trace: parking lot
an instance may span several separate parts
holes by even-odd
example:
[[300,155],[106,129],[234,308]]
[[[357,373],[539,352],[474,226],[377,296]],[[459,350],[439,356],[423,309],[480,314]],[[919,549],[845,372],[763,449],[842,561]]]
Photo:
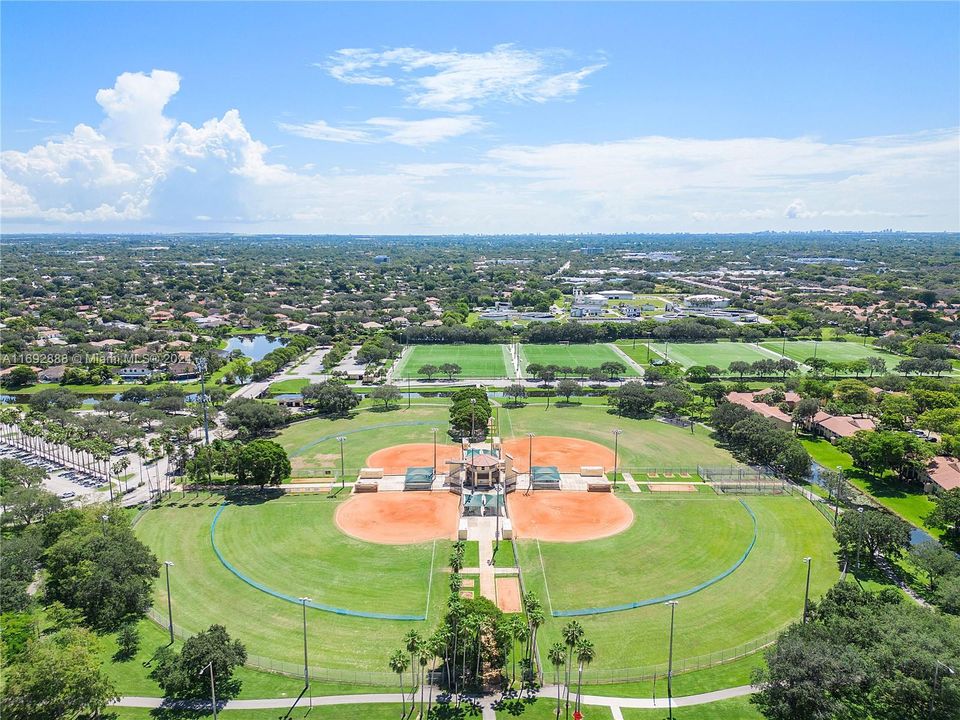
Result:
[[8,458],[15,459],[29,466],[42,468],[47,474],[47,478],[43,482],[43,487],[65,501],[75,501],[88,497],[92,500],[101,500],[108,489],[102,479],[78,470],[65,468],[56,463],[24,450],[18,449],[8,444],[0,442],[0,458]]

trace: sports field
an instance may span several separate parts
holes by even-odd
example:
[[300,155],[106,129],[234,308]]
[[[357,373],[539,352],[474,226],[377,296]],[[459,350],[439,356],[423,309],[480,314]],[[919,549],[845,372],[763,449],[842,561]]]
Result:
[[[274,583],[294,595],[310,594],[313,600],[332,599],[355,608],[375,608],[381,612],[391,612],[388,607],[424,613],[431,582],[430,565],[434,545],[396,547],[358,542],[337,531],[330,520],[340,500],[318,496],[308,499],[300,497],[228,508],[217,536],[224,554],[258,581]],[[174,561],[170,574],[174,621],[178,626],[194,633],[218,622],[246,643],[248,653],[291,663],[302,662],[302,611],[298,605],[269,595],[242,581],[221,564],[211,547],[210,526],[223,497],[209,494],[188,494],[184,500],[174,497],[146,513],[136,527],[137,535],[163,560]],[[384,671],[385,659],[411,627],[425,633],[437,622],[445,601],[445,559],[451,550],[448,541],[437,541],[432,583],[427,622],[364,619],[308,608],[307,616],[310,662],[319,668],[373,671],[375,676],[345,674],[342,680],[361,682],[374,679],[389,685],[392,674]],[[155,607],[166,614],[166,592],[162,577],[156,584]],[[395,571],[388,566],[399,563]]]
[[520,348],[521,372],[526,373],[526,366],[530,364],[551,365],[573,368],[579,367],[596,368],[607,362],[619,362],[626,367],[625,376],[633,377],[639,375],[610,345],[599,343],[593,344],[524,344]]
[[680,365],[685,369],[694,366],[714,365],[724,370],[734,361],[744,361],[750,363],[766,359],[775,359],[779,356],[763,350],[751,344],[728,342],[717,342],[715,343],[657,343],[651,344],[651,351],[661,358]]
[[[393,377],[397,379],[408,378],[425,379],[426,376],[419,374],[419,369],[426,365],[439,366],[446,363],[458,364],[462,371],[457,377],[464,378],[503,378],[513,373],[507,369],[512,367],[508,357],[508,345],[463,344],[461,345],[414,345],[404,352],[395,367]],[[437,373],[436,378],[447,379],[442,373]]]
[[884,360],[888,368],[892,368],[903,358],[861,343],[829,341],[825,342],[805,341],[782,342],[770,341],[760,345],[779,354],[782,352],[791,359],[801,363],[815,356],[830,362],[845,362],[872,357],[878,357]]
[[[753,530],[736,497],[701,494],[682,496],[621,495],[632,507],[637,519],[628,531],[607,539],[575,544],[517,540],[526,586],[540,595],[548,609],[590,608],[614,601],[621,603],[659,597],[691,580],[705,581],[717,574],[713,571],[739,557]],[[818,597],[838,579],[838,574],[830,525],[806,500],[789,496],[744,498],[758,520],[757,542],[741,567],[715,584],[678,601],[674,658],[687,658],[718,651],[758,638],[799,618],[802,611],[806,567],[801,559],[812,556],[811,597]],[[667,659],[668,608],[659,603],[646,607],[577,618],[597,648],[597,658],[584,678],[603,677],[603,671],[662,663]],[[544,648],[561,639],[560,630],[570,618],[550,616],[542,629],[539,644]]]

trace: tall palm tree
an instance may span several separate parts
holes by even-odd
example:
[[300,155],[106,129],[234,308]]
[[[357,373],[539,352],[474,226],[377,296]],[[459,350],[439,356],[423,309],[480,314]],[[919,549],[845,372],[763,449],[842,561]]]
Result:
[[422,641],[420,634],[416,630],[412,629],[404,637],[405,643],[405,647],[410,657],[410,665],[412,677],[412,685],[416,688],[416,656],[419,652]]
[[[440,626],[429,639],[427,643],[431,657],[431,672],[433,668],[433,659],[442,660],[446,666],[446,660],[449,636],[449,632],[445,626]],[[427,712],[428,718],[432,707],[433,685],[431,681],[429,685]]]
[[557,642],[552,645],[548,652],[548,658],[554,669],[554,676],[557,687],[557,699],[556,714],[559,718],[562,693],[562,684],[560,681],[560,669],[566,664],[566,649],[563,643]]
[[516,671],[517,643],[518,639],[522,641],[526,640],[527,627],[521,615],[517,614],[510,619],[509,627],[512,641],[511,648],[512,661],[511,688],[516,681]]
[[528,620],[527,657],[531,670],[533,669],[533,658],[536,652],[536,645],[538,629],[543,623],[545,618],[543,610],[538,602],[529,609],[527,614]]
[[391,657],[389,663],[390,669],[394,672],[398,674],[401,692],[402,705],[403,709],[402,717],[406,716],[405,694],[404,690],[403,675],[409,664],[409,660],[402,650],[397,650]]
[[454,693],[458,695],[458,704],[459,702],[457,671],[458,641],[462,622],[464,615],[464,607],[462,601],[455,595],[450,598],[448,614],[453,622],[452,634],[453,644],[452,668],[448,668],[448,683],[452,679]]
[[572,666],[573,650],[577,643],[583,636],[584,632],[582,627],[577,620],[573,620],[562,629],[562,634],[567,650],[567,657],[565,677],[565,683],[566,687],[565,696],[565,704],[566,714],[569,715],[569,693],[570,677]]
[[462,673],[462,681],[461,694],[466,685],[466,665],[468,654],[468,643],[471,639],[479,627],[479,616],[473,612],[465,615],[461,623],[463,634]]
[[424,641],[419,644],[417,659],[419,668],[420,704],[420,717],[425,719],[424,711],[426,676],[426,669],[430,661],[429,641]]
[[581,638],[577,643],[576,649],[576,653],[578,664],[578,677],[576,709],[580,710],[580,697],[582,682],[582,677],[584,666],[589,664],[595,657],[595,651],[593,643],[585,638]]

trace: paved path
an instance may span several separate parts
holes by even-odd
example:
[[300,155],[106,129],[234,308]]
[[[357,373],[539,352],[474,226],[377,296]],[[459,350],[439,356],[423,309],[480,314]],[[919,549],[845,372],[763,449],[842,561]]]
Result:
[[637,493],[641,492],[641,491],[631,472],[620,472],[621,476],[623,480],[627,485],[631,491]]
[[627,366],[633,368],[638,373],[641,378],[645,375],[645,370],[640,364],[626,354],[620,347],[613,343],[609,343],[606,345],[616,353]]
[[[581,701],[582,705],[610,707],[614,718],[622,717],[621,708],[643,708],[647,709],[668,708],[668,698],[630,698],[582,694]],[[367,694],[339,695],[313,697],[312,706],[324,706],[381,703],[400,703],[403,697],[400,693],[371,693]],[[672,702],[673,707],[685,707],[710,703],[751,694],[757,690],[751,686],[739,686],[696,695],[675,697]],[[152,708],[167,707],[190,708],[203,708],[209,706],[209,701],[199,700],[165,702],[163,698],[136,696],[126,696],[111,704],[123,707]],[[249,710],[290,707],[293,697],[262,699],[234,700],[218,703],[221,710]],[[496,716],[492,706],[500,700],[500,695],[492,695],[481,699],[482,718],[494,720]],[[556,698],[557,686],[548,685],[541,688],[538,696],[545,699]],[[300,702],[306,705],[308,701],[304,699]],[[576,695],[572,693],[571,700]]]

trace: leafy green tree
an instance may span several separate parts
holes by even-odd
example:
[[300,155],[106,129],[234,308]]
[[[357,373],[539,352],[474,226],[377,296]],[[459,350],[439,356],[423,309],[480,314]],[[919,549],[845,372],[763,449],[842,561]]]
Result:
[[815,399],[811,398],[803,398],[795,405],[791,414],[791,418],[796,426],[801,427],[805,426],[811,422],[813,418],[820,410],[819,402]]
[[556,394],[563,397],[568,404],[572,396],[576,396],[580,394],[581,389],[579,383],[575,380],[566,378],[559,381],[556,386]]
[[911,546],[910,551],[910,559],[919,569],[927,575],[928,587],[931,591],[935,590],[940,579],[945,577],[960,576],[960,558],[953,552],[934,541],[927,541]]
[[56,495],[39,487],[34,486],[28,487],[17,485],[6,490],[2,496],[3,508],[2,521],[4,525],[29,525],[58,511],[62,508],[62,503]]
[[12,370],[0,380],[0,384],[5,388],[12,390],[23,388],[38,383],[38,378],[37,373],[31,367],[24,365],[18,365],[11,369]]
[[940,493],[932,497],[936,507],[925,519],[925,523],[931,527],[945,531],[944,539],[956,549],[960,550],[960,488],[956,488]]
[[616,389],[607,399],[610,404],[617,408],[618,413],[626,417],[641,418],[648,415],[655,404],[655,400],[652,391],[639,381],[629,381]]
[[127,519],[119,513],[112,513],[105,523],[90,519],[77,527],[62,533],[45,554],[47,574],[45,588],[47,600],[58,600],[67,607],[81,611],[89,625],[99,630],[115,630],[125,622],[141,617],[150,605],[154,580],[159,576],[159,563],[153,552],[134,535]]
[[371,391],[370,396],[372,399],[380,401],[384,403],[384,410],[388,410],[391,404],[400,400],[402,395],[399,389],[393,385],[383,385],[375,388]]
[[360,396],[344,383],[337,380],[328,380],[323,382],[308,385],[301,391],[305,403],[323,414],[336,415],[345,415],[360,403]]
[[269,440],[256,440],[242,446],[239,450],[237,457],[236,472],[237,481],[241,484],[257,484],[261,490],[267,485],[279,486],[285,478],[290,477],[292,470],[290,462],[285,449],[277,443]]
[[626,372],[627,368],[623,363],[616,361],[609,361],[601,364],[600,368],[611,381],[616,380],[622,376]]
[[29,466],[19,460],[11,458],[0,458],[0,493],[13,486],[30,487],[35,487],[40,485],[47,475],[43,468]]
[[88,629],[72,628],[55,633],[31,642],[17,662],[5,669],[5,683],[0,701],[0,709],[4,718],[10,720],[57,720],[74,717],[84,713],[97,716],[113,701],[118,699],[118,691],[103,671],[97,638]]
[[425,364],[420,367],[417,371],[419,375],[427,376],[428,380],[432,380],[435,375],[440,372],[440,368],[435,365],[431,364]]
[[140,635],[135,623],[130,622],[122,626],[117,636],[117,641],[118,649],[116,655],[118,659],[124,660],[128,660],[134,657],[138,651],[140,646]]
[[836,400],[846,412],[859,413],[865,412],[873,404],[874,395],[870,387],[861,381],[853,379],[846,379],[838,382],[834,389],[834,396]]
[[60,387],[42,391],[30,396],[30,408],[42,413],[53,409],[68,410],[80,408],[82,403],[80,397],[70,390]]
[[505,388],[504,391],[505,396],[513,399],[513,403],[519,405],[522,399],[526,397],[527,394],[526,389],[521,383],[513,383]]
[[162,648],[154,658],[154,667],[150,674],[163,689],[165,697],[193,699],[206,696],[209,692],[209,675],[199,671],[209,664],[213,664],[214,685],[217,697],[225,699],[236,696],[242,684],[233,677],[234,672],[246,662],[247,652],[242,642],[231,638],[224,626],[214,624],[204,631],[187,639],[179,653],[175,653],[168,647]]
[[452,381],[456,375],[462,374],[462,370],[461,366],[455,363],[443,363],[438,368],[440,372],[447,376],[448,380]]
[[247,398],[239,398],[229,402],[222,408],[226,418],[226,424],[228,428],[236,430],[249,437],[258,437],[284,424],[288,418],[288,413],[286,409],[279,406]]
[[848,511],[843,514],[835,530],[835,536],[839,545],[849,558],[860,552],[862,560],[872,564],[878,555],[890,556],[908,547],[910,542],[910,525],[900,518],[886,511],[867,509],[862,512]]

